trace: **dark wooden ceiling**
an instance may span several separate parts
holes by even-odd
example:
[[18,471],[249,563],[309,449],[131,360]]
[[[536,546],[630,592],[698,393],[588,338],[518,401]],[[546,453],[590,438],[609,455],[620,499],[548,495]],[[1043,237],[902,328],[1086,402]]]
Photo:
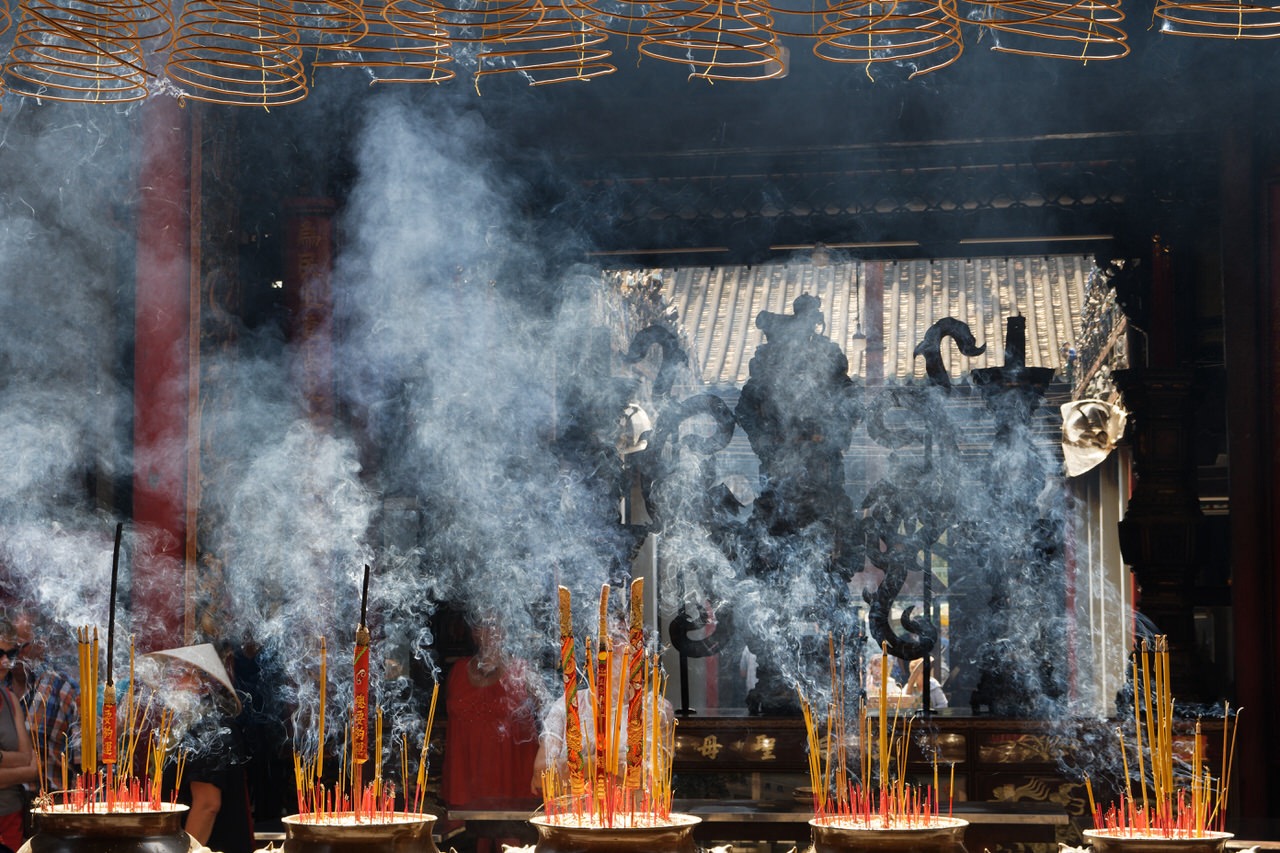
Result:
[[[254,156],[262,172],[247,171],[252,193],[289,175],[297,188],[336,192],[352,177],[337,155],[364,99],[404,96],[443,122],[479,116],[474,151],[523,187],[521,205],[551,233],[572,232],[583,254],[620,263],[755,262],[797,245],[825,242],[863,256],[951,256],[1087,249],[1141,245],[1154,233],[1201,228],[1215,216],[1223,133],[1243,123],[1250,133],[1268,134],[1276,102],[1276,50],[1267,43],[1197,39],[1164,35],[1146,29],[1151,10],[1130,10],[1130,56],[1086,63],[999,54],[974,37],[956,65],[909,80],[901,69],[878,70],[874,81],[859,67],[830,63],[795,48],[789,75],[775,81],[718,83],[690,80],[682,66],[637,56],[634,46],[616,45],[617,73],[588,82],[531,87],[516,79],[487,79],[479,95],[465,74],[442,86],[371,86],[354,74],[320,76],[308,101],[264,115],[242,112],[246,145],[261,131],[275,155]],[[288,113],[295,138],[282,147],[280,114]],[[327,128],[322,134],[309,130],[315,120]]]

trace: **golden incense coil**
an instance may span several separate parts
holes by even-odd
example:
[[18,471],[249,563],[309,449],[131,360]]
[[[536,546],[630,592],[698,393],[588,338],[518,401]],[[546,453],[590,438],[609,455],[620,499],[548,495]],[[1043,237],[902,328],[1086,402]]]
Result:
[[155,5],[155,0],[75,0],[25,0],[19,6],[19,19],[4,74],[10,90],[19,94],[66,102],[126,102],[144,99],[149,94],[148,83],[156,75],[147,68],[146,57],[148,46],[164,48],[172,29],[168,13]]
[[707,2],[693,1],[672,14],[652,21],[638,49],[644,56],[685,65],[691,69],[689,77],[714,81],[755,81],[779,78],[786,75],[788,68],[787,52],[773,31],[774,22],[766,7],[752,0],[713,0]]
[[192,99],[222,104],[269,107],[289,104],[304,100],[308,93],[299,35],[291,4],[279,0],[189,0],[184,5],[175,42],[166,67],[167,75]]
[[571,15],[599,32],[627,37],[637,37],[652,25],[658,24],[677,13],[668,0],[564,0],[564,9]]
[[1160,32],[1172,35],[1238,40],[1245,39],[1270,39],[1280,37],[1280,5],[1263,3],[1229,2],[1225,0],[1156,0],[1153,17],[1161,20]]
[[603,46],[609,38],[582,9],[578,15],[571,14],[561,0],[539,0],[536,22],[515,24],[511,30],[485,42],[483,50],[478,56],[479,67],[475,74],[475,84],[478,92],[482,79],[501,74],[515,74],[534,86],[577,80],[585,80],[613,73],[617,69],[607,61],[612,52]]
[[439,83],[453,78],[457,74],[447,67],[453,60],[450,54],[450,38],[441,22],[428,12],[415,7],[421,4],[404,4],[391,0],[385,4],[376,0],[366,0],[360,6],[365,25],[365,33],[352,45],[320,45],[312,64],[313,68],[359,68],[372,75],[372,82]]
[[369,28],[365,10],[358,0],[320,0],[320,2],[297,2],[294,7],[293,20],[298,36],[298,42],[301,47],[325,47],[338,49],[352,46],[367,34]]
[[910,78],[947,67],[956,61],[963,51],[963,43],[954,0],[900,0],[896,3],[877,0],[845,0],[834,4],[823,16],[824,23],[813,49],[816,56],[830,61],[866,65],[868,75],[873,65],[890,63],[912,68]]
[[1125,19],[1120,0],[963,0],[959,5],[976,7],[972,13],[960,14],[959,19],[964,24],[988,28],[996,34],[992,50],[1012,54],[1086,61],[1124,58],[1130,51],[1126,33],[1121,25]]

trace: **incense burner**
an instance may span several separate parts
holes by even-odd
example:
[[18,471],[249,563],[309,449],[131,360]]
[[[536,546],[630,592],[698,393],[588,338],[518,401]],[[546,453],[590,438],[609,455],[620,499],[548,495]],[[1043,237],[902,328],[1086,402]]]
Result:
[[430,814],[411,812],[401,812],[370,817],[357,817],[351,812],[328,815],[324,819],[294,815],[282,818],[286,837],[282,848],[287,853],[439,853],[432,838],[432,831],[437,817]]
[[647,821],[630,825],[604,826],[584,823],[571,816],[538,816],[530,819],[538,834],[535,853],[695,853],[697,848],[693,836],[693,830],[702,820],[692,815],[673,813],[666,821]]
[[1194,836],[1183,833],[1170,835],[1129,831],[1117,832],[1102,830],[1084,830],[1083,835],[1095,853],[1222,853],[1228,840],[1234,837],[1232,833],[1207,831]]
[[963,836],[968,822],[957,818],[935,817],[920,821],[882,826],[878,818],[873,817],[869,822],[836,817],[816,818],[810,822],[814,853],[964,853]]
[[188,806],[162,803],[158,808],[146,803],[133,811],[116,805],[108,812],[104,806],[92,811],[58,805],[36,807],[31,810],[36,831],[19,849],[19,853],[193,853],[202,846],[183,829]]

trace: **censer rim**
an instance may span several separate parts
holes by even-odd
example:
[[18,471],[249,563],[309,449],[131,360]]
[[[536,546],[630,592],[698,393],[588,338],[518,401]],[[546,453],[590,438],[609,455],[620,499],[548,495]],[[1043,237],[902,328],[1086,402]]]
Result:
[[859,818],[852,819],[857,823],[843,823],[852,820],[845,816],[814,817],[809,822],[810,826],[845,832],[906,833],[926,833],[967,828],[970,822],[965,819],[945,816],[933,816],[924,820],[929,822],[915,822],[908,824],[886,826],[880,825],[881,820],[877,815],[864,822]]
[[124,807],[119,803],[108,805],[100,803],[88,808],[65,804],[37,805],[30,808],[31,814],[39,816],[47,816],[96,817],[117,815],[125,816],[167,815],[180,814],[189,810],[187,804],[162,802],[158,806],[150,803],[131,804],[138,807]]
[[560,815],[535,815],[527,819],[529,823],[550,828],[587,831],[598,830],[604,832],[610,831],[629,830],[641,831],[646,830],[663,830],[696,826],[702,822],[702,818],[692,814],[673,812],[664,821],[640,825],[618,825],[610,826],[575,824],[557,821]]
[[1134,830],[1109,830],[1087,829],[1082,831],[1082,835],[1089,838],[1099,838],[1111,841],[1123,841],[1127,840],[1176,844],[1194,844],[1208,841],[1229,840],[1235,837],[1231,832],[1207,830],[1195,835],[1188,834],[1188,831],[1178,830],[1170,834],[1163,830],[1152,831]]
[[[347,828],[393,826],[409,826],[419,823],[432,823],[439,819],[438,815],[422,812],[379,812],[377,816],[356,818],[356,812],[350,810],[342,812],[328,813],[326,817],[296,814],[281,817],[281,823],[293,826],[318,827],[336,827]],[[331,818],[355,818],[353,823],[335,822]]]

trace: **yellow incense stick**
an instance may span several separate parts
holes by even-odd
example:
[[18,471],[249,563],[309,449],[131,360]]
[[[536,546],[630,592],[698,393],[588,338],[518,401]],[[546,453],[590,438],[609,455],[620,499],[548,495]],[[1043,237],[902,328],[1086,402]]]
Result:
[[317,777],[323,778],[323,767],[325,748],[325,726],[327,683],[327,650],[325,637],[320,636],[320,657],[318,683],[319,694],[318,703],[316,773]]

